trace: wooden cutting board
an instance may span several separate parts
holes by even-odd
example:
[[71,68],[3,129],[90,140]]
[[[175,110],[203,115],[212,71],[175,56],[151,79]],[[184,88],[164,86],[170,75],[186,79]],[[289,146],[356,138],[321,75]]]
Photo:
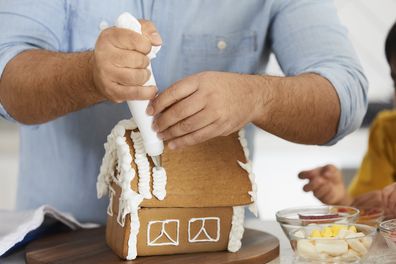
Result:
[[183,264],[188,263],[211,264],[241,264],[266,263],[278,257],[279,255],[279,242],[277,238],[267,233],[255,230],[247,229],[245,231],[241,249],[238,253],[220,252],[202,253],[162,256],[140,257],[132,261],[124,261],[112,252],[105,242],[105,227],[93,229],[73,231],[44,238],[31,243],[26,250],[26,259],[28,264],[57,263],[71,263],[76,264],[83,263],[108,264],[119,263],[142,264],[155,264],[159,263],[170,264]]

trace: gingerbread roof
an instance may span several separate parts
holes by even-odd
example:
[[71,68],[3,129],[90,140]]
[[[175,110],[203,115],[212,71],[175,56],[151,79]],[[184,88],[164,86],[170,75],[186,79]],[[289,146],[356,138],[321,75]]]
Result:
[[[148,199],[144,199],[140,205],[142,207],[211,207],[244,205],[252,203],[252,185],[247,168],[240,167],[247,163],[245,154],[237,133],[224,137],[218,137],[203,143],[178,150],[171,151],[166,147],[162,156],[162,165],[165,169],[167,174],[166,195],[165,200],[159,200],[155,197]],[[126,141],[130,148],[131,156],[135,156],[133,144],[131,137],[131,130],[127,130],[125,134]],[[133,191],[138,192],[138,176],[132,180],[131,187]],[[131,165],[137,172],[137,167],[133,159]],[[154,166],[150,160],[150,167]]]

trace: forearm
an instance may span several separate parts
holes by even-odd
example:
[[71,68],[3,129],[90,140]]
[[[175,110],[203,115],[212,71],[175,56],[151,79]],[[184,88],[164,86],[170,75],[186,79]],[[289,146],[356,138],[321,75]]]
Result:
[[0,80],[0,102],[10,114],[14,118],[18,121],[25,124],[37,124],[46,122],[104,100],[96,91],[92,76],[92,69],[91,62],[92,52],[76,53],[64,53],[52,52],[41,50],[29,50],[18,55],[8,63]]
[[292,142],[307,144],[323,144],[329,141],[336,134],[340,115],[340,105],[338,97],[335,90],[329,81],[322,77],[316,74],[304,74],[298,76],[290,77],[253,76],[249,85],[254,91],[253,93],[257,95],[256,112],[253,122],[255,125],[270,133]]

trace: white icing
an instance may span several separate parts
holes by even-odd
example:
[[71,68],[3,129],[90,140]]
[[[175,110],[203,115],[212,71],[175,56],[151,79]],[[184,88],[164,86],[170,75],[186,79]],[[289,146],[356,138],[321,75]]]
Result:
[[252,189],[253,190],[248,193],[251,197],[252,202],[248,207],[251,212],[257,217],[258,213],[257,206],[256,207],[257,195],[257,186],[255,180],[255,176],[253,172],[252,164],[249,158],[250,152],[249,154],[248,144],[245,135],[245,130],[241,129],[238,134],[240,143],[243,149],[244,154],[247,162],[245,163],[238,161],[238,163],[242,168],[248,172],[248,176],[251,183]]
[[[147,233],[147,245],[150,246],[169,246],[167,245],[178,246],[179,244],[179,231],[180,221],[177,219],[169,219],[165,220],[155,221],[150,221],[148,222]],[[158,223],[161,224],[161,229],[160,234],[156,237],[155,238],[151,238],[151,226]],[[176,223],[176,238],[174,238],[170,235],[169,234],[166,229],[166,225],[173,222]],[[161,239],[165,239],[168,241],[166,242],[159,242],[157,241]]]
[[[132,157],[125,136],[124,137],[126,129],[136,129],[136,124],[132,119],[120,121],[113,129],[107,139],[107,143],[105,143],[105,153],[97,180],[97,191],[98,199],[111,192],[111,181],[113,181],[121,188],[121,192],[119,200],[119,209],[117,217],[117,221],[121,226],[125,226],[125,218],[129,213],[131,218],[130,225],[130,235],[128,241],[128,254],[127,259],[130,260],[136,258],[137,252],[136,245],[137,233],[138,235],[140,225],[138,215],[139,205],[143,200],[143,196],[133,191],[130,186],[131,181],[135,178],[135,171],[131,168]],[[114,170],[116,163],[118,175],[114,175]],[[112,210],[108,210],[108,214],[112,214]]]
[[[190,243],[209,242],[218,242],[220,238],[220,218],[218,217],[204,217],[200,218],[191,218],[188,223],[188,240]],[[216,237],[211,237],[208,233],[205,226],[206,221],[216,221],[217,228],[216,231]],[[201,226],[197,233],[196,233],[194,237],[190,237],[192,236],[191,231],[191,224],[197,221],[201,221]],[[202,233],[204,234],[205,238],[199,238]]]
[[150,190],[150,166],[144,146],[142,138],[139,132],[135,132],[131,131],[131,139],[132,139],[135,152],[135,164],[137,165],[138,171],[139,180],[138,185],[138,190],[141,195],[146,199],[151,199],[152,197]]
[[166,196],[166,191],[167,177],[166,172],[164,168],[160,167],[159,168],[153,167],[152,172],[153,170],[153,192],[154,196],[158,198],[159,200],[163,200]]
[[109,187],[109,204],[107,209],[107,213],[109,216],[113,216],[113,199],[115,194],[115,190],[110,186]]
[[229,237],[228,247],[228,251],[233,252],[237,252],[241,247],[241,240],[243,236],[244,230],[244,206],[234,206],[233,209],[232,223],[230,232]]
[[108,22],[106,21],[101,21],[99,25],[100,32],[101,31],[102,31],[108,28],[109,26]]

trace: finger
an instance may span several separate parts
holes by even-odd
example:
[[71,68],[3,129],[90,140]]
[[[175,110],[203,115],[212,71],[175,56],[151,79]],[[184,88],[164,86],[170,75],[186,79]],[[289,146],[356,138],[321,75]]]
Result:
[[152,45],[157,46],[161,45],[163,41],[155,25],[151,21],[145,20],[139,20],[140,24],[141,22],[142,31],[142,35],[143,33],[146,37],[150,39]]
[[168,88],[163,92],[156,97],[151,103],[146,112],[151,115],[156,115],[162,112],[167,108],[179,101],[189,96],[193,93],[197,91],[198,87],[197,81],[193,78],[187,78],[177,82]]
[[216,121],[213,115],[207,110],[203,110],[186,119],[179,122],[173,126],[160,133],[158,136],[164,140],[171,140],[191,133],[203,128]]
[[396,206],[396,190],[394,190],[390,196],[389,201],[390,204],[394,206]]
[[317,178],[312,179],[309,183],[304,186],[303,189],[306,192],[313,191],[317,189],[323,184],[323,180],[319,177],[315,177]]
[[391,186],[387,186],[380,192],[382,193],[382,197],[383,203],[385,208],[389,207],[390,198],[392,194],[393,189],[389,187]]
[[353,204],[354,206],[362,208],[369,208],[374,207],[379,205],[383,205],[381,203],[382,200],[381,197],[377,197],[381,194],[377,194],[377,192],[369,192],[369,193],[358,196],[355,200]]
[[359,207],[365,203],[366,203],[366,201],[370,199],[370,195],[366,194],[362,194],[364,195],[357,196],[354,200],[352,204],[353,206],[358,207]]
[[121,68],[117,68],[113,73],[112,81],[125,86],[141,86],[145,84],[149,79],[151,74],[149,70],[147,69],[137,69]]
[[204,142],[210,139],[221,135],[223,133],[215,123],[213,123],[199,130],[181,137],[172,140],[168,143],[168,147],[171,149],[182,148],[184,147],[193,145]]
[[319,176],[319,170],[320,170],[319,168],[315,168],[315,169],[303,171],[298,174],[298,177],[301,179],[313,179],[315,177]]
[[157,88],[154,86],[127,86],[121,85],[114,83],[114,89],[112,97],[114,98],[114,101],[118,103],[130,100],[149,100],[155,97],[155,96],[157,92]]
[[127,51],[117,52],[118,51],[114,52],[113,53],[111,60],[112,61],[114,66],[121,68],[143,69],[147,68],[150,62],[149,58],[145,55],[139,52],[135,51]]
[[100,34],[104,34],[104,37],[108,37],[109,40],[112,45],[113,46],[119,49],[126,50],[134,50],[144,54],[148,54],[151,50],[152,46],[150,40],[146,37],[134,31],[127,29],[111,27],[111,28],[106,29]]
[[382,192],[384,197],[387,198],[393,193],[393,185],[389,185],[387,186],[384,188],[383,188]]
[[388,200],[387,207],[389,207],[393,214],[395,214],[396,212],[396,191],[393,191]]
[[[202,96],[195,92],[190,96],[180,101],[168,108],[155,120],[153,125],[154,129],[158,132],[162,132],[167,129],[181,121],[197,113],[202,110],[205,106],[205,100],[203,100]],[[183,131],[192,132],[189,128],[189,122],[183,122],[183,126],[185,125],[184,129],[181,127]]]

